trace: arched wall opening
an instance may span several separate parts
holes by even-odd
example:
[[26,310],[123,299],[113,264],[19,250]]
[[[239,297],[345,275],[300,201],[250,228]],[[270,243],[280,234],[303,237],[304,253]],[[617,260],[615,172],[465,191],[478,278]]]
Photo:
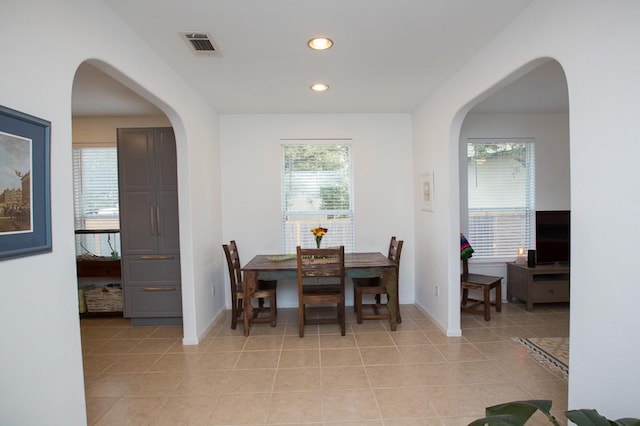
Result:
[[[186,140],[181,119],[171,107],[120,71],[102,61],[91,59],[79,64],[74,79],[72,101],[72,146],[116,147],[117,128],[130,127],[173,127],[175,131],[178,179],[181,179],[181,161],[186,155]],[[182,292],[183,336],[190,341],[196,340],[194,322],[195,313],[193,309],[186,309],[185,306],[192,306],[186,299],[194,292],[189,287],[194,285],[190,280],[182,279]],[[187,230],[180,229],[181,247],[185,237],[181,234]],[[184,208],[179,199],[180,216]],[[180,273],[185,278],[184,270]],[[95,90],[99,85],[101,90]]]
[[[459,216],[460,231],[469,237],[469,220],[498,220],[483,218],[470,219],[468,189],[470,185],[478,185],[471,168],[467,154],[467,141],[491,141],[496,142],[520,139],[534,140],[535,154],[535,196],[532,210],[571,210],[569,134],[569,108],[567,82],[563,68],[557,61],[544,57],[527,64],[466,105],[456,116],[459,125],[454,123],[457,132],[452,132],[452,143],[457,145],[457,175],[459,179]],[[502,277],[502,302],[517,302],[507,300],[507,262],[515,262],[517,255],[517,248],[510,255],[494,258],[470,258],[469,263],[469,272]],[[568,336],[569,328],[568,319],[543,331],[540,327],[530,332]],[[507,205],[520,206],[521,199],[508,204],[503,198],[499,204],[505,210]],[[503,197],[511,182],[504,182],[504,193],[497,192],[493,197]],[[479,316],[474,320],[465,320],[467,327],[484,320]],[[536,246],[521,247],[526,251]],[[480,293],[475,293],[476,298],[482,298]],[[536,244],[534,235],[530,244]],[[535,222],[530,229],[535,230]],[[469,239],[473,247],[473,238]],[[500,184],[495,188],[500,190]]]

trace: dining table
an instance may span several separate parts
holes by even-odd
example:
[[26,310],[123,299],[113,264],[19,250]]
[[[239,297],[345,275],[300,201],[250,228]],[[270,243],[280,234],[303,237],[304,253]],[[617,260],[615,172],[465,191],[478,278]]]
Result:
[[[390,328],[393,332],[397,329],[396,300],[398,296],[398,265],[383,254],[378,252],[356,252],[352,253],[345,253],[345,278],[359,278],[380,277],[387,290]],[[257,255],[242,267],[244,286],[244,300],[249,302],[251,296],[255,291],[258,280],[297,279],[297,260],[296,255]],[[248,337],[251,327],[251,318],[253,318],[253,307],[251,303],[244,303],[244,335]]]

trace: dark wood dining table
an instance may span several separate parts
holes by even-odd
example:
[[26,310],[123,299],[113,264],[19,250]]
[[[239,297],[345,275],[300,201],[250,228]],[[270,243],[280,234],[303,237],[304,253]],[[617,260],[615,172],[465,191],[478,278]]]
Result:
[[[387,288],[388,296],[388,307],[390,315],[390,327],[392,331],[396,331],[396,305],[395,301],[398,296],[397,291],[397,279],[398,275],[397,264],[381,253],[370,252],[372,253],[345,253],[345,274],[347,278],[362,278],[379,276]],[[256,284],[258,279],[264,280],[297,279],[297,260],[295,255],[288,256],[284,255],[257,255],[242,268],[244,279],[244,300],[249,302],[251,295],[255,292]],[[253,311],[251,303],[244,303],[244,335],[249,336]]]

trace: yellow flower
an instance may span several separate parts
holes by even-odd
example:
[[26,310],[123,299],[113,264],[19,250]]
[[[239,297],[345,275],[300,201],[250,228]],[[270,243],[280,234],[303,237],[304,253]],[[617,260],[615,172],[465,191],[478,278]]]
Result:
[[328,231],[328,229],[323,227],[315,227],[310,230],[316,237],[321,237],[325,235]]
[[314,234],[317,248],[320,248],[322,238],[328,231],[328,229],[323,227],[315,227],[310,230],[313,234]]

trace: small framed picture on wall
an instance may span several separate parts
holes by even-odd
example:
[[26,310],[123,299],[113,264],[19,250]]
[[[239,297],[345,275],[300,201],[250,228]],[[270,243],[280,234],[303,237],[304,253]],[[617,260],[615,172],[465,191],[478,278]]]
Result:
[[423,211],[434,211],[434,172],[431,172],[420,175],[420,187],[421,207]]

